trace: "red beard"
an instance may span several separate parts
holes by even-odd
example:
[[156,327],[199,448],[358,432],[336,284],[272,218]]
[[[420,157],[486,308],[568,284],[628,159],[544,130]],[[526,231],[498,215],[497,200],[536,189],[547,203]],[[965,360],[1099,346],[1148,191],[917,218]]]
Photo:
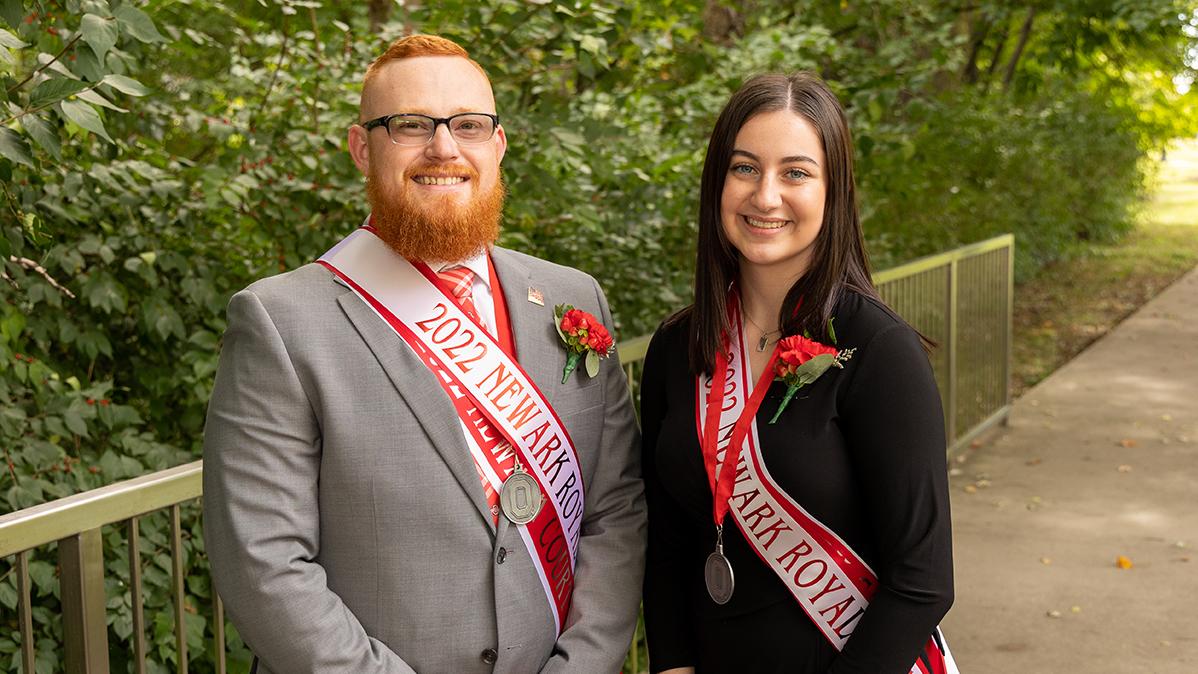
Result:
[[459,204],[452,194],[415,196],[413,175],[438,176],[457,176],[465,173],[471,183],[477,184],[479,174],[468,166],[426,165],[412,167],[405,171],[402,183],[397,188],[392,182],[379,179],[372,165],[367,177],[367,195],[371,208],[371,221],[381,239],[404,258],[424,261],[459,262],[472,257],[496,241],[505,197],[505,190],[501,179],[486,193],[472,193],[466,205]]

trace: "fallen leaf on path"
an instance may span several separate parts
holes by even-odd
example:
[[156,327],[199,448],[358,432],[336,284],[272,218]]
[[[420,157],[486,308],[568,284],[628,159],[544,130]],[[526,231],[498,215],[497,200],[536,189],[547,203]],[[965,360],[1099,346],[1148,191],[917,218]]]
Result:
[[1127,556],[1119,555],[1116,560],[1115,564],[1117,568],[1125,570],[1133,568],[1133,563]]
[[971,484],[964,487],[964,491],[967,493],[973,494],[977,492],[977,488],[975,485]]
[[1133,469],[1131,465],[1123,464],[1118,466],[1117,470],[1121,473],[1127,473],[1132,472]]
[[1042,463],[1042,459],[1037,457],[1029,460],[1025,462],[1025,465],[1030,466],[1034,466],[1038,465]]
[[970,448],[975,449],[982,447],[984,443],[981,439],[974,439],[970,444]]
[[1052,561],[1052,559],[1047,557],[1042,557],[1041,559],[1040,557],[1040,562],[1044,565],[1051,565]]
[[1139,445],[1136,440],[1128,438],[1124,438],[1119,443],[1122,447],[1127,448],[1133,448]]
[[1164,414],[1160,417],[1162,421],[1171,421],[1173,417],[1169,414]]
[[1062,616],[1061,612],[1057,610],[1049,610],[1045,615],[1050,618],[1057,619],[1061,618]]
[[1161,646],[1166,647],[1168,647],[1172,645],[1170,641],[1166,640],[1162,640],[1159,642]]
[[1079,614],[1082,610],[1080,606],[1075,605],[1071,607],[1070,611],[1075,614]]

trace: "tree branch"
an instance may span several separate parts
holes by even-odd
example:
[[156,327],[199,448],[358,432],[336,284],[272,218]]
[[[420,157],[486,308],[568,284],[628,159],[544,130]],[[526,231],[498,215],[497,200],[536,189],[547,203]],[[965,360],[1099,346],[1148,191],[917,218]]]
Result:
[[[59,99],[38,107],[23,111],[4,120],[0,125],[6,125],[23,117],[43,110],[59,102],[64,99]],[[100,82],[96,82],[75,94],[81,93],[92,90],[99,86]]]
[[1003,82],[1003,90],[1006,91],[1009,87],[1013,79],[1019,61],[1029,39],[1031,33],[1036,12],[1035,7],[1029,7],[1028,11],[1021,30],[1020,38],[1010,59],[1008,62]]
[[68,289],[57,282],[54,278],[50,276],[47,270],[35,261],[27,258],[20,258],[10,255],[9,261],[24,269],[39,274],[48,284],[71,299],[76,299],[76,295]]
[[978,76],[977,59],[993,24],[985,15],[978,17],[971,27],[971,33],[969,42],[970,48],[967,61],[962,71],[962,80],[967,83],[976,83]]
[[[315,8],[310,6],[308,9],[310,18],[312,25],[315,47],[314,53],[321,68],[317,68],[317,73],[313,78],[313,93],[310,108],[310,112],[313,129],[313,133],[319,135],[320,129],[318,111],[318,103],[320,95],[320,81],[319,74],[323,68],[323,56],[318,23]],[[276,75],[278,71],[276,68]]]
[[259,104],[257,109],[251,117],[249,121],[249,127],[253,129],[256,125],[256,121],[264,111],[270,95],[276,82],[284,60],[286,56],[289,42],[289,36],[286,19],[284,18],[282,25],[283,36],[280,54],[271,78]]
[[82,33],[80,32],[73,37],[51,60],[36,69],[23,80],[7,90],[7,94],[11,95],[15,91],[56,62],[80,39]]

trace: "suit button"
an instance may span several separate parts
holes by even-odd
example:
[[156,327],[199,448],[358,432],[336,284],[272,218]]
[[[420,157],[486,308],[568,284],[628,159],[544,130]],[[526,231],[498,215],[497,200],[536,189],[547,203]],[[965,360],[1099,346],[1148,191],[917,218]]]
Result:
[[505,547],[500,547],[497,552],[496,559],[497,564],[503,564],[508,554],[508,553]]
[[491,665],[495,664],[498,656],[496,650],[492,648],[487,648],[480,655],[481,660],[486,664]]

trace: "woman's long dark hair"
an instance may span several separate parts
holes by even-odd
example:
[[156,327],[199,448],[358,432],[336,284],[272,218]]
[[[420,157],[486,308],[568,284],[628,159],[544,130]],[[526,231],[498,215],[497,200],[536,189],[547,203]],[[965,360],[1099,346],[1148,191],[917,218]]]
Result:
[[721,112],[709,141],[701,181],[694,305],[690,308],[691,326],[690,362],[693,372],[711,374],[723,335],[729,332],[726,301],[730,284],[737,279],[740,254],[726,238],[721,221],[721,198],[737,133],[752,116],[787,109],[807,120],[817,132],[824,150],[826,191],[822,226],[813,245],[810,267],[789,289],[778,316],[783,335],[806,333],[820,341],[828,340],[827,326],[839,297],[847,288],[882,302],[872,283],[856,201],[852,143],[845,116],[837,98],[820,78],[810,72],[799,72],[792,75],[770,74],[756,76],[744,83]]

